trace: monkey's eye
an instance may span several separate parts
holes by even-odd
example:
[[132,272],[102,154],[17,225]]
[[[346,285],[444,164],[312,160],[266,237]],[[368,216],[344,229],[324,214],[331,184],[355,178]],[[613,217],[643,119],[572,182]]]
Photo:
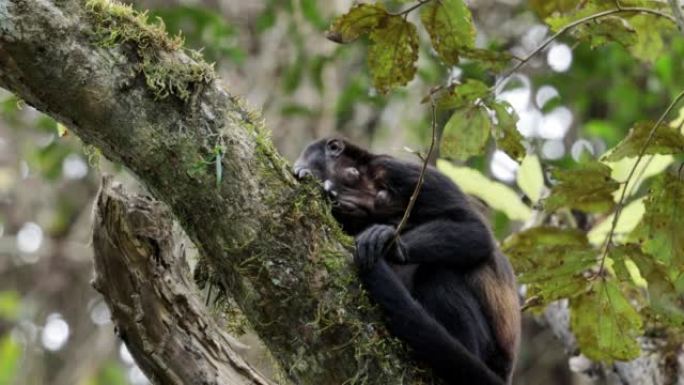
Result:
[[341,154],[344,148],[344,146],[343,142],[337,139],[332,139],[327,142],[326,147],[329,153],[335,156]]

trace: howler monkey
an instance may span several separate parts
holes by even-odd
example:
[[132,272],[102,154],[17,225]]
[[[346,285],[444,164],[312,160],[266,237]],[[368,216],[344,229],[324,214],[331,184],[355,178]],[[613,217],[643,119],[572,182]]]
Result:
[[321,181],[333,204],[333,214],[344,230],[356,237],[355,261],[362,282],[372,298],[382,309],[388,320],[388,327],[393,334],[407,343],[418,358],[426,363],[449,384],[504,384],[510,382],[520,336],[520,311],[513,272],[507,258],[498,250],[490,230],[480,215],[470,205],[467,198],[451,180],[432,167],[427,169],[423,185],[410,216],[397,241],[393,242],[396,228],[400,222],[420,175],[421,165],[398,160],[390,156],[373,154],[343,139],[331,138],[317,140],[306,147],[294,165],[295,175],[300,178],[310,175]]

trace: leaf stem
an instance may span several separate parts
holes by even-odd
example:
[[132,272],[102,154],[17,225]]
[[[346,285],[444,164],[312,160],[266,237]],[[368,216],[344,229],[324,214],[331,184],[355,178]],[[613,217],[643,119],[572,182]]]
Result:
[[600,276],[603,272],[606,258],[611,247],[616,227],[624,205],[624,201],[626,196],[627,188],[638,167],[653,139],[658,128],[673,109],[684,97],[684,91],[681,91],[675,98],[663,113],[655,124],[650,130],[649,135],[641,149],[634,164],[631,169],[626,179],[618,202],[616,208],[610,231],[607,236],[598,274]]
[[655,15],[668,19],[675,23],[678,21],[673,16],[663,12],[652,9],[640,7],[619,7],[619,8],[608,10],[584,17],[568,24],[563,27],[553,35],[548,38],[540,45],[525,57],[520,59],[518,63],[503,75],[497,83],[496,87],[501,84],[513,74],[519,70],[523,66],[533,57],[546,48],[549,44],[568,31],[582,24],[608,16],[621,13],[639,13]]
[[404,10],[397,13],[389,13],[389,15],[394,16],[405,16],[407,15],[414,10],[422,6],[427,3],[428,3],[433,0],[419,0],[417,3],[410,7]]
[[423,184],[426,172],[432,156],[437,140],[437,123],[436,104],[434,98],[430,96],[432,115],[432,121],[431,126],[432,132],[431,143],[427,154],[423,162],[421,171],[415,188],[409,200],[409,202],[402,218],[396,229],[395,235],[392,244],[396,243],[398,240],[401,232],[407,222],[412,211]]

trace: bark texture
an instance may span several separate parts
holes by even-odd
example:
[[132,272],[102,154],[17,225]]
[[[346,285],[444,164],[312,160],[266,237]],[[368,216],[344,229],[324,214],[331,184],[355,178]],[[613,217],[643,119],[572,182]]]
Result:
[[[94,223],[95,275],[93,286],[102,293],[111,310],[118,334],[126,342],[141,368],[154,376],[152,382],[171,385],[201,384],[272,385],[244,361],[233,348],[234,340],[228,335],[208,316],[192,280],[183,245],[175,241],[171,214],[161,203],[139,196],[130,196],[106,179],[96,200]],[[188,365],[188,356],[194,364]]]
[[[200,265],[207,279],[218,284],[223,295],[232,296],[290,379],[297,384],[382,384],[423,383],[425,375],[405,362],[403,348],[387,336],[375,310],[362,293],[351,266],[348,239],[341,234],[313,187],[295,182],[286,163],[276,154],[257,114],[247,108],[215,80],[211,68],[130,9],[101,0],[0,0],[0,86],[15,93],[29,104],[59,120],[86,143],[97,147],[106,157],[131,169],[156,198],[167,204],[204,257]],[[193,356],[188,355],[186,364],[194,366]]]

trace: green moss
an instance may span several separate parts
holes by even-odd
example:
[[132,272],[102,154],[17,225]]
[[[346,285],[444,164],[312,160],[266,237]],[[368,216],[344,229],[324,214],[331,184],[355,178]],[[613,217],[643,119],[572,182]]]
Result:
[[[199,91],[201,84],[207,84],[215,78],[213,66],[203,61],[198,53],[183,48],[183,39],[179,36],[171,37],[167,34],[162,20],[158,18],[156,23],[150,23],[146,12],[137,12],[130,6],[107,0],[87,0],[86,4],[88,15],[93,20],[93,34],[96,44],[106,49],[118,45],[129,44],[135,48],[139,61],[137,72],[143,75],[147,86],[154,94],[156,98],[162,99],[173,95],[184,101],[188,101],[194,92]],[[187,55],[173,55],[174,52],[181,52]]]

